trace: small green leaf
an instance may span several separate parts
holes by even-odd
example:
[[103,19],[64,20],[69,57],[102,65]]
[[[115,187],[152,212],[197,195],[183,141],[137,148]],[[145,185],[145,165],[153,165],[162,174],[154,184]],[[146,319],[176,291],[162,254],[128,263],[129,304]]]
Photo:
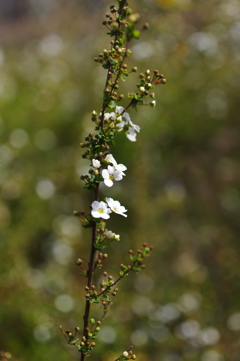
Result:
[[132,33],[133,38],[138,39],[139,38],[141,33],[139,32],[141,31],[136,30],[135,29]]

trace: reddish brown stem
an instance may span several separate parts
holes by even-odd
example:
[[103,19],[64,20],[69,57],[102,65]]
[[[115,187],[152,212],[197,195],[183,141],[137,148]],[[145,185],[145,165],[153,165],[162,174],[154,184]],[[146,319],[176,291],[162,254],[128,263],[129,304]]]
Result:
[[[97,226],[96,228],[96,224],[94,221],[92,228],[92,237],[91,248],[89,264],[88,273],[88,287],[90,288],[92,287],[94,270],[95,259],[96,249],[94,245],[95,243],[96,236],[96,232]],[[85,305],[85,310],[83,318],[84,324],[84,329],[83,334],[86,338],[87,336],[87,328],[89,323],[90,305],[91,305],[89,301],[87,299]],[[99,184],[97,184],[95,190],[95,195],[94,200],[99,201]],[[81,353],[81,358],[79,360],[84,361],[86,356],[85,354]]]

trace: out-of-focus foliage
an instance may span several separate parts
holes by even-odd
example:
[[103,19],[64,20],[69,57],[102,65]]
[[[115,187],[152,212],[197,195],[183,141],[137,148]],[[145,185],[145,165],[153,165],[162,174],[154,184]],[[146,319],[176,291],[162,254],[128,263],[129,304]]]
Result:
[[[103,189],[103,195],[116,196],[129,210],[129,217],[120,224],[112,216],[111,227],[116,233],[121,233],[121,242],[111,245],[105,269],[117,275],[116,265],[126,259],[129,247],[135,248],[145,240],[156,247],[144,274],[129,278],[121,284],[119,295],[100,332],[95,353],[95,360],[112,361],[132,343],[139,361],[238,361],[240,357],[240,285],[240,245],[239,241],[240,227],[240,175],[239,158],[240,154],[239,99],[240,75],[240,8],[237,0],[144,0],[130,1],[130,6],[141,13],[143,22],[148,21],[151,26],[132,46],[133,54],[132,64],[137,65],[139,72],[156,68],[165,75],[168,83],[157,92],[157,106],[155,110],[144,106],[139,114],[131,111],[131,119],[142,127],[137,143],[133,144],[121,136],[112,151],[116,160],[128,166],[127,177],[111,189]],[[91,60],[106,46],[105,28],[101,25],[107,6],[113,4],[106,1],[31,1],[20,8],[14,7],[15,1],[1,2],[0,101],[0,177],[1,189],[0,212],[1,299],[0,318],[1,329],[0,350],[10,352],[17,361],[70,360],[79,356],[74,348],[67,345],[59,331],[60,323],[65,328],[81,327],[84,300],[83,289],[84,282],[75,263],[78,257],[88,258],[88,244],[90,235],[72,215],[73,210],[88,209],[91,200],[83,188],[79,176],[86,173],[87,162],[82,160],[79,144],[92,129],[90,113],[93,109],[100,111],[105,72]],[[134,74],[122,90],[132,91],[137,75]]]

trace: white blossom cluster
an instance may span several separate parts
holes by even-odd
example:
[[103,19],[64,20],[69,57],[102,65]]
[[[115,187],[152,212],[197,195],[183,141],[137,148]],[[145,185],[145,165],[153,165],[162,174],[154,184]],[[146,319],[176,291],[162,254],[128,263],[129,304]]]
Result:
[[124,108],[120,106],[116,106],[115,111],[116,112],[106,113],[104,114],[104,118],[105,120],[111,118],[112,118],[116,121],[116,125],[118,132],[125,131],[127,137],[130,141],[135,142],[136,140],[137,133],[135,132],[140,132],[140,127],[137,125],[133,124],[128,113],[124,112]]
[[[95,169],[101,169],[102,164],[107,166],[100,171],[103,179],[104,184],[108,187],[113,187],[114,181],[118,181],[122,180],[125,175],[126,166],[122,164],[118,164],[114,158],[112,154],[109,154],[101,161],[97,159],[92,159],[92,167]],[[140,127],[132,122],[129,115],[122,106],[116,106],[115,112],[107,113],[104,114],[104,119],[107,120],[112,119],[114,122],[116,127],[115,129],[119,132],[124,131],[127,137],[130,141],[135,142],[136,140],[137,134],[140,130]],[[126,217],[128,216],[125,214],[127,211],[125,207],[120,204],[120,202],[111,198],[106,198],[105,201],[94,201],[91,206],[92,208],[91,213],[92,217],[97,218],[101,218],[105,220],[109,219],[112,212]],[[114,239],[118,241],[120,237],[111,231],[107,231],[106,236],[108,238]]]
[[[119,214],[125,217],[128,216],[124,213],[127,211],[124,206],[121,205],[120,202],[111,198],[106,198],[106,202],[102,201],[99,202],[95,200],[92,204],[92,209],[91,213],[94,218],[98,218],[109,219],[112,212]],[[124,171],[128,168],[122,164],[117,164],[117,163],[112,154],[108,154],[103,161],[107,164],[107,168],[102,170],[102,175],[104,183],[107,187],[112,187],[114,181],[120,181],[125,175]],[[92,166],[95,168],[100,168],[101,164],[99,160],[93,159],[92,162]],[[110,231],[112,236],[108,238],[113,238],[119,241],[119,236],[114,234],[114,233]]]

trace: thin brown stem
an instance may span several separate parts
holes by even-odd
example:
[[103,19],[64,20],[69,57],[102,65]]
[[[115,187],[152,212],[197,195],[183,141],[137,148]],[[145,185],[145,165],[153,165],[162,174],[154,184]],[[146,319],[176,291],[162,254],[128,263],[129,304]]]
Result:
[[129,103],[125,109],[124,107],[124,109],[120,115],[123,115],[130,106],[132,105],[134,100],[132,99]]
[[[93,283],[94,266],[95,262],[95,258],[96,250],[95,246],[96,232],[97,226],[96,228],[96,224],[94,221],[92,228],[92,237],[91,248],[89,264],[88,273],[88,287],[91,288]],[[83,336],[87,337],[87,329],[89,322],[90,307],[91,305],[90,303],[87,299],[85,305],[85,310],[83,318],[84,324]],[[99,184],[97,184],[95,190],[95,195],[94,200],[98,201],[99,199]],[[80,360],[84,361],[86,356],[84,353],[81,353],[81,357]]]
[[102,291],[96,296],[98,297],[104,293],[109,289],[115,285],[126,275],[131,271],[132,271],[133,266],[131,266],[131,268],[124,272],[125,273],[121,276],[114,282],[110,285],[106,287],[103,291]]

